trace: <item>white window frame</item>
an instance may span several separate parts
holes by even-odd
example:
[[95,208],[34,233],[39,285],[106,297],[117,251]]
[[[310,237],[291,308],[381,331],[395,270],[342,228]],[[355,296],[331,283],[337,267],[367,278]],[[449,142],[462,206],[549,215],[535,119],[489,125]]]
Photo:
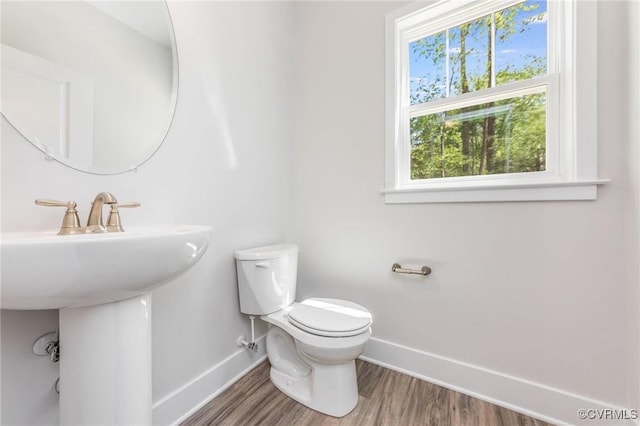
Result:
[[[409,120],[419,107],[410,105],[408,77],[409,73],[408,46],[410,42],[516,4],[523,0],[444,0],[430,3],[420,2],[412,3],[386,16],[385,74],[385,187],[383,191],[386,203],[421,203],[454,202],[569,200],[596,200],[597,186],[609,181],[597,177],[597,3],[572,0],[548,0],[548,74],[534,79],[510,83],[484,90],[481,95],[472,92],[456,96],[456,107],[460,106],[460,99],[474,105],[485,99],[492,100],[501,96],[508,98],[547,89],[547,159],[545,172],[536,172],[410,180],[410,143]],[[433,107],[430,111],[420,110],[418,114],[441,112],[452,102],[449,98],[430,102]]]

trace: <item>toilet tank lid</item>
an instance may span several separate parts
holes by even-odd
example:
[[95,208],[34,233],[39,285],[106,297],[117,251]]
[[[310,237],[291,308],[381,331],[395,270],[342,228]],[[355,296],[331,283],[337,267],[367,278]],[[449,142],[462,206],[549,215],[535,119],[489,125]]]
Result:
[[254,248],[235,251],[235,258],[239,260],[258,260],[273,259],[285,256],[293,255],[298,253],[298,247],[294,244],[278,244],[276,245],[272,245]]

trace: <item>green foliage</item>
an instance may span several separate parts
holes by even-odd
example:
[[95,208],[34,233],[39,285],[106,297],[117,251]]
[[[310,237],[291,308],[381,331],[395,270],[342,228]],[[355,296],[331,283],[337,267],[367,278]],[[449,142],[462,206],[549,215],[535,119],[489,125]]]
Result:
[[[495,102],[491,102],[414,118],[410,121],[411,145],[411,179],[423,179],[475,175],[532,172],[545,170],[546,132],[546,93],[537,93]],[[418,104],[453,95],[485,89],[492,86],[492,75],[496,85],[533,78],[546,73],[546,57],[529,56],[517,66],[510,64],[501,64],[501,69],[496,69],[491,49],[491,24],[493,19],[496,42],[505,41],[517,34],[524,32],[531,23],[540,16],[519,23],[516,18],[521,11],[534,11],[537,5],[522,3],[517,5],[412,43],[413,52],[437,68],[443,66],[447,54],[449,58],[449,71],[421,81],[411,97],[412,104]],[[458,51],[447,51],[447,38],[450,46],[459,46]]]

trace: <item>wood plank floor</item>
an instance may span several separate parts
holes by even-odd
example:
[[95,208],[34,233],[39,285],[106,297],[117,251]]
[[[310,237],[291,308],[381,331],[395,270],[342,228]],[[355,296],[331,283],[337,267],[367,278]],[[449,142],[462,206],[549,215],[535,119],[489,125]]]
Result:
[[181,424],[187,426],[218,425],[311,425],[315,426],[334,425],[400,425],[404,426],[423,425],[435,426],[439,425],[516,426],[548,426],[545,422],[518,413],[364,361],[356,360],[360,398],[358,405],[351,413],[339,419],[316,412],[289,398],[275,388],[269,379],[269,362],[265,361]]

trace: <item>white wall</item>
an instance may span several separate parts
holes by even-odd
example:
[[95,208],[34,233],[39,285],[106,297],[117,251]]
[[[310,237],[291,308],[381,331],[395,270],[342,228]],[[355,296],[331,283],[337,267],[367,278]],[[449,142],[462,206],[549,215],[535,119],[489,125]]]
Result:
[[0,421],[1,425],[32,425],[45,426],[58,424],[58,395],[54,388],[58,375],[58,366],[50,361],[48,356],[35,356],[32,351],[33,344],[40,336],[56,330],[58,319],[58,310],[34,311],[17,311],[1,310],[0,315],[0,349],[0,376],[1,380]]
[[[629,192],[638,185],[637,140],[629,141],[628,120],[637,121],[637,116],[627,116],[628,89],[619,82],[627,79],[626,2],[604,2],[599,5],[599,86],[593,88],[599,95],[599,176],[612,182],[600,188],[596,202],[560,202],[386,205],[380,193],[384,180],[384,15],[402,4],[395,2],[314,2],[296,6],[297,69],[302,78],[296,93],[298,117],[295,142],[294,220],[288,235],[300,244],[299,298],[324,295],[351,299],[369,307],[374,318],[372,351],[364,354],[405,362],[390,350],[406,355],[419,352],[423,358],[489,374],[497,380],[506,376],[525,387],[526,380],[555,389],[553,395],[592,399],[619,406],[638,407],[638,204]],[[426,278],[396,275],[390,272],[393,262],[417,266],[428,264],[434,273]],[[576,410],[541,413],[529,399],[530,407],[519,407],[553,418],[576,422]],[[454,385],[457,380],[446,371],[413,371]],[[498,401],[504,388],[476,394]]]
[[[211,246],[200,262],[185,275],[153,293],[153,400],[161,411],[167,397],[195,378],[222,362],[220,370],[236,375],[257,359],[247,355],[234,364],[235,372],[223,362],[237,353],[246,355],[235,346],[237,336],[249,333],[248,320],[239,313],[233,253],[235,249],[282,241],[290,202],[291,154],[291,134],[289,124],[291,112],[291,9],[287,3],[170,2],[169,6],[175,26],[180,62],[180,90],[175,119],[167,139],[154,158],[134,173],[116,176],[97,176],[80,173],[45,159],[2,118],[1,149],[2,231],[58,229],[63,211],[35,206],[33,200],[38,197],[77,201],[82,221],[86,219],[92,197],[100,191],[110,191],[121,201],[138,200],[143,206],[122,213],[124,228],[144,224],[181,223],[208,224],[215,228]],[[57,311],[19,313],[2,311],[2,424],[39,424],[29,412],[35,410],[40,415],[53,412],[51,388],[56,372],[40,376],[38,370],[25,368],[33,363],[30,345],[42,334],[56,328]],[[158,417],[154,409],[154,424],[164,424],[185,413],[167,409]],[[190,409],[218,389],[211,387],[193,395],[186,402]],[[16,368],[24,372],[24,382],[4,381]],[[39,402],[29,397],[33,394],[43,395]]]
[[[627,273],[631,299],[636,301],[635,307],[631,302],[628,307],[631,312],[630,317],[637,326],[636,332],[640,341],[640,290],[637,284],[640,280],[640,227],[640,119],[640,82],[638,78],[640,74],[640,23],[640,2],[630,2],[627,16],[626,25],[629,32],[629,43],[628,50],[630,54],[628,58],[629,65],[627,78],[629,94],[628,99],[628,127],[629,131],[628,140],[629,145],[628,152],[630,160],[628,164],[629,186],[628,203],[629,207],[625,210],[627,246],[625,252],[627,256]],[[640,378],[640,349],[637,345],[634,351],[629,351],[629,376]],[[640,406],[640,380],[629,383],[629,393],[636,396],[635,401],[631,401],[631,406]]]

